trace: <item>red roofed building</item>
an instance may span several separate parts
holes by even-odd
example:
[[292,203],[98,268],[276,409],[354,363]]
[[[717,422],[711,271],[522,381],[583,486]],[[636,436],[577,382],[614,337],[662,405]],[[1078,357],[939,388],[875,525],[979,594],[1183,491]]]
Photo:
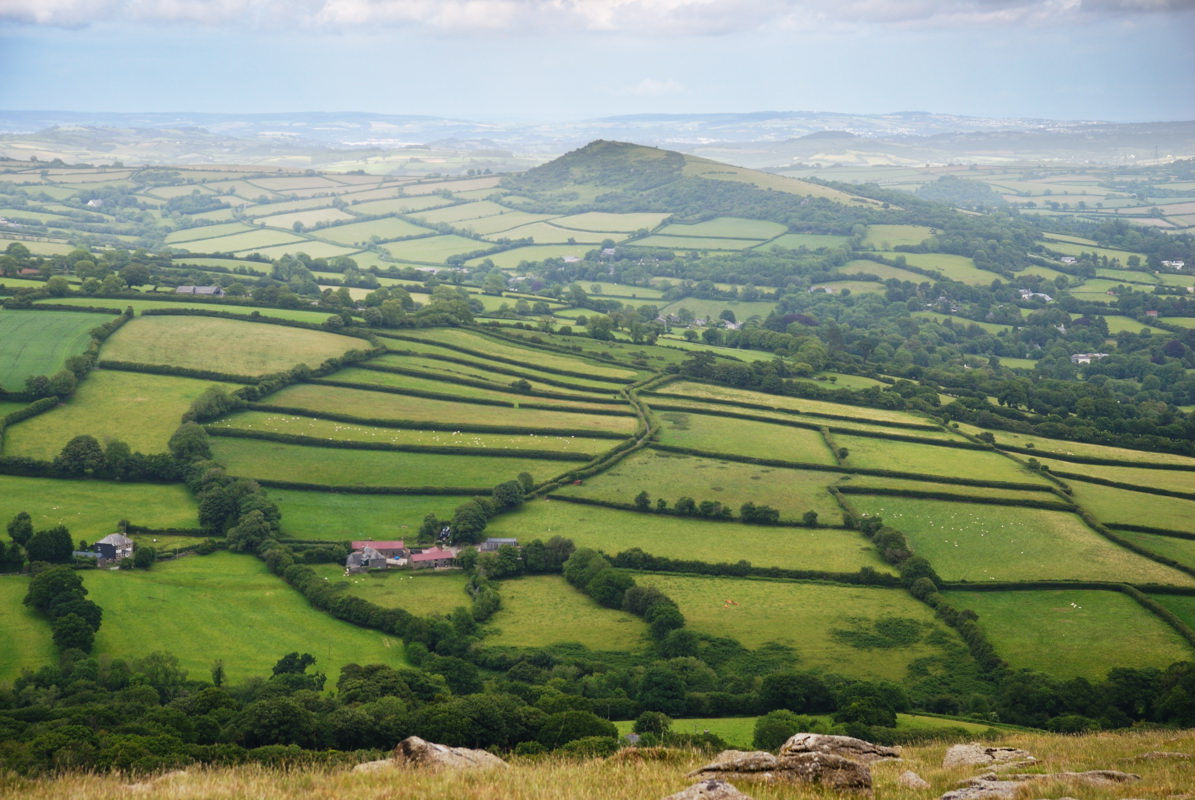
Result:
[[411,555],[409,561],[414,568],[443,568],[455,566],[455,551],[437,547],[433,547]]
[[351,548],[353,551],[362,550],[367,547],[372,548],[386,558],[402,558],[405,554],[405,544],[403,540],[389,541],[380,541],[364,540],[351,542]]

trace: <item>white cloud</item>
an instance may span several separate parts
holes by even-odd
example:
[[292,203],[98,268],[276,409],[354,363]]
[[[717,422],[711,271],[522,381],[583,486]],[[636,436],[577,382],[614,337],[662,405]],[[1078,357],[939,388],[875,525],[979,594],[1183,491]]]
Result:
[[660,36],[712,35],[769,28],[810,29],[865,25],[890,26],[949,26],[1012,24],[1040,21],[1073,21],[1096,14],[1174,13],[1195,10],[1195,0],[0,0],[0,22],[73,27],[99,22],[195,23],[213,25],[347,29],[407,26],[443,31],[570,32],[611,32]]

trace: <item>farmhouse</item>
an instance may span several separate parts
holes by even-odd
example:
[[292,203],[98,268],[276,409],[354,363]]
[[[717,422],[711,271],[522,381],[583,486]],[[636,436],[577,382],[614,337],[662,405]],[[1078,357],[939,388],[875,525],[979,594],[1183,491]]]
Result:
[[455,565],[455,551],[438,547],[433,547],[411,555],[409,560],[412,566],[417,569],[424,568],[431,568],[435,569],[451,567]]
[[403,558],[406,554],[405,544],[403,540],[383,541],[365,540],[351,542],[351,547],[352,551],[360,551],[370,547],[385,558],[392,558],[396,559]]
[[175,288],[175,293],[196,295],[213,296],[221,297],[225,294],[222,288],[218,286],[204,286],[182,285]]
[[1161,262],[1162,266],[1175,269],[1183,269],[1185,266],[1185,260],[1163,260]]
[[373,548],[366,546],[349,554],[346,560],[346,573],[360,573],[369,569],[386,567],[386,557]]
[[502,545],[508,545],[518,547],[518,540],[515,538],[486,538],[478,547],[479,552],[490,552],[497,551]]
[[1078,365],[1089,364],[1094,360],[1102,359],[1109,355],[1106,353],[1077,353],[1070,356],[1072,363]]
[[1022,288],[1017,290],[1022,300],[1032,300],[1036,299],[1048,303],[1053,302],[1053,297],[1047,294]]
[[94,544],[93,549],[98,555],[99,564],[111,561],[118,561],[122,559],[132,557],[134,548],[133,540],[124,534],[116,533],[107,535]]

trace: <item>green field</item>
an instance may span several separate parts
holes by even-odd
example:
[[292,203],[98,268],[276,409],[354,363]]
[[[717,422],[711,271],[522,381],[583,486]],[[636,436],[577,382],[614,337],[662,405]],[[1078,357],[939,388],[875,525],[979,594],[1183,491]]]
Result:
[[578,643],[596,651],[640,651],[647,645],[647,626],[643,621],[628,613],[604,608],[571,586],[560,576],[528,576],[502,582],[499,587],[502,607],[484,627],[486,645],[535,648],[562,643]]
[[493,246],[489,243],[453,234],[403,240],[384,245],[383,249],[394,258],[420,263],[441,264],[449,257],[486,249]]
[[528,472],[539,482],[566,471],[570,462],[549,461],[532,458],[405,453],[302,446],[274,442],[218,437],[211,442],[213,458],[226,466],[230,474],[267,480],[346,486],[455,487],[484,489],[514,478],[522,472]]
[[825,248],[832,248],[840,246],[847,241],[848,237],[838,235],[824,234],[788,233],[779,236],[769,241],[757,246],[757,249],[765,251],[773,248],[796,249],[803,247],[813,251]]
[[884,523],[903,532],[914,552],[928,559],[943,579],[953,581],[1097,580],[1137,583],[1156,583],[1189,586],[1195,585],[1193,577],[1149,560],[1115,544],[1088,528],[1077,515],[1066,512],[883,496],[872,497],[852,495],[849,501],[860,511],[883,518]]
[[730,387],[680,380],[666,385],[662,391],[670,395],[680,395],[686,397],[733,401],[814,414],[825,414],[856,418],[863,421],[915,423],[923,425],[932,424],[928,419],[910,413],[858,406],[852,406],[828,402],[754,392]]
[[746,559],[756,566],[772,566],[833,572],[853,572],[864,566],[883,572],[891,572],[871,546],[857,533],[839,529],[813,529],[757,526],[725,521],[694,521],[668,515],[633,512],[539,498],[526,504],[519,510],[494,519],[486,529],[487,536],[518,538],[522,542],[537,538],[546,540],[559,534],[572,539],[578,547],[589,547],[612,555],[635,548],[659,557],[696,560],[711,563],[733,563]]
[[1126,316],[1106,314],[1102,316],[1108,324],[1109,333],[1113,335],[1122,332],[1139,333],[1144,330],[1153,335],[1170,336],[1169,332],[1164,329],[1155,327]]
[[1091,484],[1069,478],[1067,482],[1072,488],[1074,499],[1105,524],[1118,524],[1141,525],[1195,533],[1195,501]]
[[274,229],[259,229],[225,236],[199,239],[172,245],[179,249],[202,253],[243,253],[258,252],[270,247],[283,246],[302,249],[302,245],[309,241],[303,237]]
[[346,245],[366,245],[376,236],[378,240],[385,241],[429,234],[434,232],[430,229],[417,225],[396,217],[389,217],[376,220],[333,226],[321,229],[315,235],[334,242]]
[[[440,343],[465,348],[480,354],[515,360],[548,369],[558,369],[583,375],[617,380],[634,378],[637,373],[633,370],[615,366],[592,363],[573,356],[556,354],[523,346],[519,344],[496,340],[473,332],[454,329],[439,329],[434,331],[412,331],[404,334],[406,339],[435,344]],[[400,349],[413,346],[405,340],[397,344],[390,342],[390,346]]]
[[376,570],[363,574],[345,575],[342,565],[327,564],[315,566],[316,572],[333,584],[344,584],[346,594],[362,598],[384,608],[400,608],[420,617],[435,614],[445,615],[458,606],[469,607],[470,598],[466,590],[467,576],[461,571],[403,570]]
[[25,380],[30,377],[40,375],[50,376],[62,369],[67,357],[84,352],[90,341],[89,330],[110,321],[111,317],[93,313],[20,310],[1,310],[0,315],[0,387],[12,391],[24,390]]
[[321,412],[344,414],[370,419],[469,425],[473,424],[500,425],[525,428],[579,431],[611,431],[630,435],[638,425],[635,417],[533,409],[512,406],[506,407],[428,399],[373,391],[307,384],[292,385],[268,397],[268,403],[273,406],[304,409],[318,416]]
[[356,217],[336,208],[318,207],[307,210],[298,210],[276,214],[268,216],[257,217],[255,221],[265,226],[283,229],[293,229],[296,224],[300,226],[300,230],[320,227],[356,219]]
[[849,262],[835,271],[843,276],[860,275],[872,275],[883,281],[894,279],[902,281],[909,281],[918,284],[929,279],[927,277],[918,273],[874,261],[863,259],[858,259]]
[[661,444],[677,446],[712,452],[771,458],[791,461],[832,465],[836,463],[819,431],[758,422],[719,417],[712,414],[699,414],[676,411],[662,411],[657,414],[661,423],[658,440]]
[[921,268],[934,270],[946,277],[972,286],[987,286],[994,280],[1001,277],[996,273],[978,269],[971,258],[959,255],[939,253],[887,253],[888,257],[904,256],[908,264]]
[[[265,318],[292,320],[318,324],[324,322],[330,316],[326,312],[297,309],[287,309],[231,305],[216,302],[199,300],[192,301],[143,299],[139,298],[121,298],[119,299],[100,299],[98,302],[103,305],[121,309],[132,307],[138,315],[148,309],[176,309],[217,310],[235,314],[249,315],[256,314]],[[55,298],[54,303],[58,305],[94,305],[97,299],[82,297]],[[155,296],[151,292],[148,297]]]
[[427,514],[434,514],[441,518],[451,517],[454,508],[465,501],[466,497],[446,495],[379,495],[287,490],[272,488],[267,491],[268,497],[276,503],[282,513],[281,529],[284,536],[298,539],[339,542],[360,539],[390,540],[396,538],[412,539],[417,533],[421,522]]
[[256,230],[254,226],[240,222],[232,222],[230,223],[192,227],[172,232],[165,237],[165,242],[170,246],[180,245],[205,239],[210,239],[248,232]]
[[162,650],[172,653],[194,678],[207,680],[212,663],[221,659],[229,682],[239,683],[251,677],[269,677],[271,667],[288,652],[309,652],[318,659],[314,670],[328,674],[328,686],[334,686],[341,666],[347,663],[405,665],[401,639],[341,622],[311,607],[307,600],[272,574],[260,560],[248,555],[218,553],[204,557],[193,556],[159,564],[149,571],[92,571],[84,575],[89,597],[104,609],[103,625],[96,635],[95,654],[101,657],[135,659]]
[[865,469],[880,469],[931,475],[985,480],[1029,483],[1042,482],[1040,477],[1008,458],[997,453],[867,437],[862,437],[836,433],[832,436],[837,445],[848,449],[847,465]]
[[[102,444],[111,439],[123,440],[133,450],[148,454],[167,452],[166,444],[181,422],[181,418],[196,398],[215,383],[194,379],[107,370],[94,370],[79,385],[75,393],[66,403],[8,428],[5,433],[3,452],[9,456],[22,456],[51,461],[67,442],[79,435],[92,435]],[[230,390],[237,387],[223,385]]]
[[[869,475],[842,475],[835,485],[841,487],[856,487],[865,494],[867,489],[900,490],[914,492],[931,491],[951,496],[963,501],[972,498],[998,499],[1013,501],[1030,500],[1064,502],[1059,498],[1048,491],[997,488],[985,486],[977,487],[934,482],[927,479],[911,479],[873,476]],[[1043,490],[1049,487],[1042,485]]]
[[1195,470],[1153,469],[1141,467],[1093,465],[1067,462],[1051,462],[1044,458],[1039,458],[1044,464],[1048,464],[1052,470],[1115,481],[1121,483],[1150,488],[1156,488],[1195,495]]
[[10,683],[26,669],[36,670],[57,660],[57,651],[52,641],[49,621],[22,603],[28,590],[29,579],[20,575],[0,575],[0,629],[3,633],[4,646],[0,648],[0,681]]
[[1079,676],[1091,679],[1101,678],[1113,667],[1143,668],[1150,667],[1163,668],[1176,661],[1192,659],[1192,651],[1173,629],[1125,595],[1112,591],[1077,590],[978,592],[951,591],[944,594],[952,606],[974,610],[979,616],[978,622],[999,654],[1015,668],[1031,668],[1062,678]]
[[116,531],[119,520],[126,519],[137,525],[155,528],[198,528],[196,503],[182,484],[173,485],[117,483],[97,480],[64,480],[0,475],[0,520],[5,524],[23,510],[31,515],[35,531],[61,524],[69,528],[75,540],[93,541]]
[[631,244],[640,247],[671,249],[679,251],[731,251],[744,250],[764,243],[758,239],[719,238],[688,236],[667,236],[657,234],[634,240]]
[[[610,400],[622,397],[616,391],[622,384],[570,375],[564,375],[538,370],[530,366],[518,366],[487,361],[484,357],[475,357],[441,348],[437,348],[421,343],[412,343],[414,355],[387,354],[370,360],[371,365],[402,367],[448,376],[455,376],[507,385],[521,376],[532,384],[533,388],[574,393],[587,390],[595,393],[595,399]],[[513,370],[516,374],[492,371],[490,367],[497,367],[503,370]],[[555,387],[554,382],[566,383],[568,387]],[[455,361],[442,360],[436,356],[445,356]]]
[[[639,584],[657,587],[678,604],[689,628],[699,633],[733,638],[752,650],[772,641],[796,649],[796,669],[822,669],[852,678],[902,680],[910,663],[921,657],[943,654],[943,648],[928,641],[932,637],[943,637],[954,645],[958,637],[934,619],[932,610],[915,600],[905,590],[746,579],[637,573],[634,577]],[[916,621],[922,630],[918,642],[907,646],[861,650],[841,642],[833,631],[869,631],[877,620],[894,617]]]
[[417,430],[358,425],[306,416],[259,411],[242,411],[215,423],[215,427],[278,433],[341,441],[374,442],[398,445],[464,447],[477,449],[482,456],[486,448],[545,450],[593,455],[606,451],[618,442],[609,439],[537,434],[500,434]]
[[865,246],[875,249],[889,250],[893,247],[900,245],[916,245],[933,235],[931,229],[925,226],[909,225],[884,225],[869,225],[863,242]]
[[603,232],[630,233],[641,229],[650,231],[660,225],[669,215],[665,213],[628,213],[587,212],[553,219],[554,224],[563,227],[586,231]]
[[207,370],[242,375],[259,375],[286,370],[300,363],[317,366],[327,359],[341,356],[350,349],[367,349],[369,344],[364,340],[320,331],[207,317],[170,316],[139,317],[128,323],[105,343],[101,353],[101,359],[151,364],[165,364],[199,370]]
[[[1189,626],[1195,628],[1195,597],[1179,595],[1159,594],[1152,594],[1151,598],[1174,613]],[[1189,656],[1185,660],[1191,660]]]
[[660,308],[660,314],[675,314],[681,308],[686,308],[693,312],[696,318],[714,320],[718,318],[722,311],[729,310],[733,312],[737,320],[741,322],[755,316],[765,319],[775,308],[775,303],[763,301],[711,300],[689,297],[666,305]]
[[1150,552],[1172,559],[1191,569],[1195,569],[1195,540],[1127,531],[1118,531],[1117,535],[1136,545],[1143,547]]
[[562,258],[570,256],[582,257],[593,248],[593,244],[573,244],[527,245],[475,258],[467,262],[467,266],[475,266],[488,259],[501,269],[514,269],[524,262],[537,262],[552,258]]
[[[1052,456],[1059,457],[1068,455],[1135,462],[1183,465],[1195,470],[1195,458],[1169,453],[1139,450],[1057,439],[1053,439],[1010,431],[1001,430],[994,433],[997,445],[1010,445],[1033,449],[1037,452],[1031,454],[1042,460]],[[984,429],[961,422],[960,429],[974,436]],[[1055,467],[1064,470],[1069,469],[1062,463],[1061,458]]]
[[782,520],[799,520],[806,511],[815,510],[823,522],[837,524],[841,518],[840,508],[824,487],[837,477],[837,473],[775,468],[662,452],[648,449],[628,457],[601,474],[585,480],[581,486],[566,486],[559,493],[630,504],[640,491],[646,491],[654,498],[665,498],[671,508],[679,497],[689,496],[699,503],[704,500],[718,501],[736,510],[747,501],[777,509]]
[[665,226],[655,233],[659,235],[689,237],[703,237],[764,240],[773,239],[787,232],[787,226],[769,221],[730,217],[719,217],[707,221],[694,224],[684,224],[676,223]]

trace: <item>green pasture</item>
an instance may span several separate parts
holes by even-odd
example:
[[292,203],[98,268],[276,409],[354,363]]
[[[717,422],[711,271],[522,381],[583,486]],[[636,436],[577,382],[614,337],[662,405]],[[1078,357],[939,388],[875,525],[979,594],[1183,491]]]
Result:
[[718,453],[770,458],[809,463],[832,465],[836,463],[819,431],[753,421],[677,411],[661,411],[656,413],[661,423],[658,440],[661,444],[677,446]]
[[487,259],[500,269],[514,269],[524,262],[539,262],[550,258],[581,257],[594,248],[592,244],[573,244],[526,245],[474,258],[466,262],[467,266],[476,267]]
[[[1073,280],[1073,276],[1068,275],[1058,270],[1039,265],[1033,265],[1016,271],[1017,277],[1037,275],[1052,283],[1057,277],[1062,276],[1066,277],[1068,281]],[[1050,289],[1045,289],[1046,293],[1050,293]]]
[[1048,464],[1052,470],[1065,472],[1149,488],[1157,488],[1195,495],[1195,470],[1151,469],[1147,467],[1131,467],[1096,465],[1065,462],[1050,462],[1046,457],[1038,457],[1043,464]]
[[321,198],[308,198],[278,201],[247,206],[244,210],[245,214],[252,218],[261,218],[307,210],[317,210],[329,208],[329,201],[327,197]]
[[838,295],[842,294],[844,290],[848,293],[877,293],[885,291],[886,287],[883,283],[873,281],[853,280],[837,280],[818,283],[812,290]]
[[394,258],[423,263],[442,264],[448,257],[490,248],[493,244],[452,234],[404,240],[383,245],[383,249]]
[[735,521],[698,520],[662,514],[627,511],[538,498],[525,504],[518,510],[493,519],[485,531],[488,536],[518,538],[521,544],[537,537],[545,541],[557,535],[572,539],[578,547],[589,547],[612,555],[635,548],[659,557],[718,563],[736,563],[745,559],[753,565],[834,572],[854,572],[867,565],[879,572],[892,572],[866,540],[854,531],[832,528],[813,529],[748,525]]
[[836,444],[849,450],[846,465],[859,468],[890,470],[923,474],[997,481],[1042,482],[1041,478],[1011,459],[997,453],[892,440],[855,436],[834,432],[833,437]]
[[0,575],[0,640],[5,643],[0,649],[0,682],[10,683],[26,669],[33,671],[56,662],[57,650],[53,644],[49,621],[38,613],[23,604],[23,600],[28,590],[29,579],[22,575]]
[[953,581],[1094,580],[1195,586],[1194,578],[1135,554],[1109,541],[1087,527],[1077,515],[1066,512],[1004,506],[897,497],[852,495],[848,499],[859,511],[883,518],[884,523],[904,533],[913,551],[929,560],[943,579]]
[[[365,215],[396,214],[406,214],[447,205],[452,202],[436,195],[425,195],[421,196],[383,197],[379,199],[367,200],[363,198],[352,200],[350,207],[354,212]],[[379,196],[386,194],[394,194],[391,190],[378,192]]]
[[175,247],[195,252],[212,253],[226,252],[239,253],[260,252],[272,247],[287,246],[297,253],[310,240],[294,234],[274,229],[259,229],[215,238],[207,238],[179,243]]
[[270,432],[332,440],[422,446],[448,446],[474,448],[483,456],[486,448],[510,449],[546,450],[594,455],[605,451],[615,444],[615,440],[567,436],[538,435],[533,433],[521,434],[502,434],[437,431],[389,428],[359,425],[298,415],[259,411],[241,411],[216,423],[216,427]]
[[420,221],[431,225],[446,223],[459,227],[466,227],[463,223],[473,220],[502,214],[509,211],[507,207],[488,200],[477,201],[452,205],[437,209],[415,212],[410,215]]
[[64,219],[63,215],[60,214],[21,208],[5,207],[0,207],[0,217],[5,217],[11,221],[24,220],[31,220],[39,222],[55,221]]
[[[898,589],[715,577],[636,573],[635,578],[639,584],[657,587],[677,603],[691,631],[735,639],[752,650],[772,641],[795,649],[795,668],[806,670],[821,669],[851,678],[903,681],[909,664],[923,657],[943,655],[947,649],[931,640],[948,641],[952,650],[957,649],[957,635],[934,619],[933,612],[902,589]],[[876,621],[891,618],[914,621],[920,629],[917,642],[899,647],[860,649],[843,642],[834,632],[871,632]]]
[[[1009,489],[990,487],[973,487],[954,484],[936,483],[931,479],[913,479],[845,474],[834,485],[841,487],[852,487],[865,492],[870,489],[897,490],[916,492],[930,491],[950,496],[962,502],[975,498],[1014,501],[1030,501],[1063,502],[1060,498],[1047,491],[1035,491],[1024,489]],[[855,496],[850,494],[848,501]]]
[[585,374],[599,378],[622,379],[634,378],[638,374],[635,370],[611,365],[593,363],[582,358],[540,350],[514,343],[496,340],[475,332],[456,329],[437,329],[433,331],[419,330],[404,332],[405,340],[401,342],[388,342],[389,346],[400,349],[410,346],[407,341],[412,339],[433,344],[441,343],[464,348],[483,355],[515,360],[548,369],[556,369]]
[[314,670],[327,674],[329,686],[335,686],[341,666],[348,663],[406,666],[402,640],[375,631],[363,629],[335,619],[311,607],[305,598],[269,572],[263,562],[249,555],[218,553],[204,557],[192,556],[158,564],[150,571],[90,571],[84,577],[89,596],[104,609],[104,619],[95,641],[95,652],[99,657],[137,659],[157,650],[172,653],[194,678],[206,680],[214,661],[221,660],[229,682],[240,683],[251,677],[269,677],[272,666],[288,652],[311,653],[317,660]]
[[334,207],[318,207],[313,209],[293,211],[257,218],[255,222],[268,227],[290,230],[297,224],[303,228],[310,229],[355,219],[354,216]]
[[[663,294],[662,290],[653,286],[646,286],[623,284],[603,281],[598,283],[577,283],[587,292],[593,295],[606,296],[647,301],[657,301],[661,299]],[[595,292],[591,291],[595,285],[601,291]]]
[[117,530],[117,523],[124,518],[136,525],[157,528],[198,528],[196,503],[183,485],[174,485],[120,483],[95,480],[68,480],[0,475],[0,520],[5,524],[23,510],[31,515],[35,531],[61,524],[69,528],[74,539],[96,540]]
[[257,230],[254,226],[241,222],[232,222],[221,224],[191,227],[178,230],[168,234],[165,238],[166,245],[178,246],[207,239],[212,239]]
[[[325,311],[311,311],[300,309],[287,309],[241,306],[220,303],[216,301],[194,300],[175,301],[134,298],[100,299],[80,297],[55,298],[55,304],[88,306],[98,302],[102,305],[121,309],[132,307],[138,316],[147,309],[176,309],[217,310],[235,314],[250,315],[255,313],[264,318],[282,319],[314,323],[323,323],[330,314]],[[104,319],[96,315],[91,315],[95,318]]]
[[[647,370],[659,371],[673,364],[679,365],[688,356],[674,348],[656,345],[636,344],[629,341],[599,341],[583,335],[564,336],[555,334],[546,336],[534,331],[520,330],[507,330],[508,335],[530,341],[534,337],[538,337],[557,347],[565,347],[576,352],[578,357],[595,356],[604,359],[612,359],[624,365],[633,365],[639,370],[630,373],[640,378],[648,376]],[[586,360],[580,370],[592,373],[595,378],[602,374],[590,371],[592,364]],[[624,375],[631,370],[623,369]]]
[[1117,535],[1151,552],[1174,560],[1190,568],[1195,570],[1195,540],[1166,536],[1126,531],[1118,531]]
[[1068,478],[1067,483],[1072,489],[1074,499],[1104,524],[1115,524],[1140,525],[1195,533],[1195,501],[1098,485]]
[[288,254],[292,255],[302,253],[314,258],[353,257],[357,256],[361,250],[354,246],[342,246],[321,241],[306,239],[300,242],[296,242],[261,248],[255,248],[252,252],[270,259],[276,259]]
[[344,586],[344,594],[362,598],[384,608],[400,608],[417,616],[446,615],[459,606],[468,607],[471,599],[466,590],[467,576],[460,570],[444,571],[395,569],[377,570],[362,574],[346,575],[342,565],[327,564],[315,566],[315,570],[331,584]]
[[211,444],[213,458],[227,467],[229,473],[258,479],[340,486],[373,486],[486,488],[514,478],[522,472],[528,472],[538,481],[546,480],[567,470],[569,463],[532,458],[408,453],[303,446],[269,441],[215,437]]
[[24,245],[32,254],[42,256],[67,255],[75,249],[73,245],[65,241],[51,240],[52,241],[17,239],[10,237],[0,237],[0,250],[7,248],[10,244],[17,242]]
[[[486,238],[491,240],[506,239],[520,239],[529,238],[537,245],[554,244],[588,244],[593,248],[608,238],[620,242],[626,238],[626,234],[617,233],[581,231],[562,228],[546,221],[528,223],[517,227],[487,234]],[[491,217],[477,221],[483,223],[496,219]],[[472,222],[462,224],[476,231]]]
[[814,251],[826,248],[834,248],[840,246],[848,241],[848,237],[829,234],[785,233],[757,246],[755,249],[766,250],[777,248],[796,250],[803,247],[809,250]]
[[[1031,448],[1037,452],[1031,454],[1040,459],[1048,459],[1051,455],[1062,456],[1068,455],[1137,462],[1181,465],[1195,470],[1195,458],[1176,454],[1141,450],[1057,439],[1053,439],[1016,432],[1000,430],[994,432],[996,445],[1009,445]],[[959,423],[959,429],[975,436],[984,429],[964,423]],[[1059,469],[1070,469],[1059,463],[1054,466]]]
[[830,402],[769,394],[710,384],[682,380],[667,384],[664,389],[668,394],[697,398],[704,398],[758,404],[784,410],[792,410],[813,414],[830,414],[838,416],[852,417],[864,422],[896,422],[924,424],[930,422],[925,418],[906,412],[840,404]]
[[282,371],[301,363],[317,366],[327,359],[341,356],[350,349],[366,349],[369,345],[362,339],[314,330],[209,317],[169,316],[152,316],[133,319],[108,339],[101,351],[101,359],[152,364],[160,364],[243,375],[258,375]]
[[755,239],[721,238],[655,234],[629,242],[637,247],[669,249],[680,251],[735,251],[748,249],[762,244],[763,240]]
[[563,411],[589,410],[606,411],[630,411],[631,407],[623,400],[612,401],[595,398],[593,402],[577,401],[523,394],[501,385],[493,389],[474,387],[429,378],[350,367],[336,373],[337,380],[373,386],[417,391],[434,392],[461,399],[495,400],[516,407],[526,403],[551,406]]
[[[3,452],[7,456],[21,456],[51,461],[73,437],[81,435],[92,435],[102,444],[111,439],[123,440],[133,450],[148,454],[166,452],[168,441],[193,401],[209,387],[217,384],[210,381],[100,369],[92,371],[68,401],[48,411],[9,427],[5,432]],[[238,387],[224,385],[229,391]]]
[[670,215],[666,213],[643,212],[639,213],[586,212],[557,218],[552,221],[559,226],[579,230],[598,232],[630,233],[640,230],[653,230],[666,220]]
[[256,273],[268,273],[271,268],[269,264],[250,260],[215,257],[177,255],[172,257],[172,263],[178,265],[192,265],[200,267],[221,267],[236,271],[239,268],[244,268]]
[[652,498],[664,498],[671,508],[680,497],[687,496],[699,502],[706,500],[719,501],[736,511],[745,502],[771,506],[779,511],[781,520],[799,520],[806,511],[816,511],[822,523],[839,524],[842,512],[825,487],[836,479],[837,473],[770,467],[657,451],[649,449],[634,453],[598,475],[587,479],[579,486],[571,485],[560,488],[559,493],[630,504],[640,491],[647,491]]
[[[504,386],[519,378],[525,379],[536,389],[574,393],[592,393],[595,400],[613,400],[621,397],[617,390],[621,384],[537,370],[532,367],[491,362],[483,358],[439,348],[433,348],[422,343],[413,343],[413,352],[421,353],[417,355],[389,354],[372,359],[368,363],[383,366],[392,366],[423,371],[439,375],[487,381]],[[518,373],[513,374],[491,371],[492,366]],[[556,386],[555,381],[569,384],[568,388]],[[454,361],[442,360],[436,356],[447,356]]]
[[692,342],[682,338],[677,332],[661,334],[657,341],[657,346],[689,352],[710,352],[731,359],[738,360],[743,362],[770,361],[775,358],[774,354],[764,351],[742,349],[710,345],[700,341]]
[[423,235],[434,233],[431,229],[417,225],[397,217],[388,217],[380,219],[328,227],[314,233],[321,238],[346,245],[362,245],[370,242],[375,237],[383,241]]
[[1161,320],[1170,325],[1174,325],[1183,328],[1191,329],[1195,328],[1195,318],[1191,317],[1167,317]]
[[0,387],[12,391],[23,390],[27,378],[39,375],[50,376],[62,369],[68,357],[84,352],[90,342],[89,330],[112,320],[109,316],[94,313],[20,310],[2,310],[0,314]]
[[901,268],[865,259],[857,259],[849,262],[835,271],[839,274],[844,276],[859,275],[872,275],[884,281],[893,279],[912,282],[918,284],[925,281],[930,280],[927,276]]
[[613,431],[629,435],[636,429],[637,419],[630,416],[607,416],[600,414],[584,414],[559,411],[496,406],[428,399],[373,391],[307,384],[292,385],[267,398],[270,405],[308,410],[317,415],[322,412],[343,414],[372,419],[463,424],[503,425],[518,428],[545,428],[596,431]]
[[[1195,597],[1190,596],[1162,594],[1150,594],[1152,599],[1175,614],[1190,627],[1195,628]],[[1190,655],[1186,655],[1183,660],[1192,660]]]
[[904,255],[908,264],[918,267],[937,271],[945,277],[973,286],[988,286],[992,280],[1003,279],[999,274],[977,268],[971,258],[959,255],[938,253],[906,253],[898,254],[890,253],[889,256]]
[[483,628],[485,645],[537,648],[564,643],[578,643],[595,651],[641,651],[647,644],[647,626],[642,620],[626,612],[603,608],[569,584],[561,576],[525,576],[520,578],[502,581],[500,585],[501,607]]
[[1159,280],[1157,276],[1147,272],[1122,268],[1097,268],[1095,272],[1097,277],[1107,278],[1117,280],[1129,281],[1147,284],[1158,284]]
[[[460,227],[464,228],[479,236],[488,237],[502,235],[512,239],[519,238],[531,234],[525,233],[515,233],[516,229],[551,219],[551,215],[507,209],[500,213],[489,216],[472,219],[460,223]],[[545,241],[565,241],[567,237],[561,238],[537,240],[541,243]]]
[[1031,668],[1060,678],[1083,677],[1093,680],[1103,678],[1111,668],[1163,668],[1176,661],[1192,659],[1192,650],[1172,628],[1125,595],[1114,591],[1084,590],[1036,590],[1031,591],[981,592],[948,591],[944,594],[952,606],[974,610],[979,616],[978,623],[994,646],[997,653],[1015,668]]
[[833,388],[862,389],[887,386],[883,381],[868,377],[837,372],[823,371],[813,376],[804,378],[795,378],[796,381],[824,387],[828,386]]
[[765,318],[776,308],[775,302],[766,301],[749,301],[706,299],[688,297],[660,307],[660,314],[676,314],[679,309],[686,308],[693,312],[696,318],[703,319],[716,320],[724,309],[732,311],[739,322],[744,321],[754,316]]
[[1037,360],[1030,358],[1021,358],[1002,356],[998,356],[998,361],[1000,366],[1012,369],[1027,370],[1032,370],[1036,368]]
[[30,288],[44,288],[46,281],[41,279],[25,278],[0,277],[0,285],[9,289]]
[[863,241],[863,246],[881,250],[890,250],[894,247],[902,245],[917,245],[934,234],[930,227],[913,225],[884,225],[869,225]]
[[1130,317],[1119,315],[1106,314],[1102,316],[1108,324],[1109,333],[1113,335],[1125,331],[1136,334],[1146,330],[1153,335],[1171,336],[1170,332],[1165,330],[1139,321]]
[[323,192],[342,188],[343,184],[327,176],[312,174],[307,175],[276,177],[254,178],[248,182],[254,185],[271,191],[284,192],[290,192],[313,189]]
[[771,221],[732,217],[720,217],[694,224],[672,223],[657,231],[658,235],[690,237],[770,240],[787,233],[787,226]]
[[297,539],[339,542],[366,539],[388,540],[399,538],[414,540],[423,518],[432,513],[441,518],[450,518],[455,507],[465,501],[465,497],[445,495],[378,495],[289,490],[271,488],[266,491],[269,498],[277,504],[282,514],[281,528],[284,536]]
[[10,413],[17,411],[26,407],[30,403],[23,401],[10,401],[0,400],[0,420],[4,419]]
[[1067,255],[1077,257],[1084,253],[1088,253],[1118,261],[1122,264],[1127,264],[1127,258],[1136,254],[1143,263],[1147,260],[1144,254],[1128,251],[1101,247],[1088,244],[1078,244],[1070,242],[1056,241],[1043,241],[1046,248],[1061,255]]

